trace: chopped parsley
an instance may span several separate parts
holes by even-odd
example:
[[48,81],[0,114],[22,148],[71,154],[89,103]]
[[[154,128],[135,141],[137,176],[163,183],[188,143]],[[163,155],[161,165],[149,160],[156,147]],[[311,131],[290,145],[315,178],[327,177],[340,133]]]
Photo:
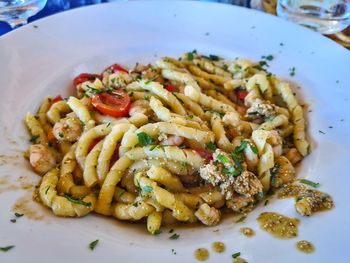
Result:
[[264,206],[266,206],[269,202],[268,198],[266,201],[265,199]]
[[258,192],[258,194],[257,195],[259,200],[262,200],[264,197],[264,193],[262,192]]
[[233,154],[232,157],[234,162],[237,167],[237,169],[240,175],[240,173],[244,171],[242,164],[240,162],[239,158],[237,158],[237,156]]
[[171,249],[172,253],[175,255],[178,253],[174,250],[176,249]]
[[153,190],[154,189],[150,186],[145,186],[144,185],[143,190],[149,193],[151,193]]
[[239,223],[244,221],[247,217],[248,216],[242,216],[242,217],[238,219],[235,223]]
[[289,69],[289,75],[291,76],[295,76],[296,73],[295,72],[296,68],[294,67],[293,67]]
[[98,243],[100,241],[98,239],[94,241],[89,244],[89,246],[90,250],[94,250],[94,249]]
[[64,138],[64,134],[61,132],[58,133],[58,134],[60,138]]
[[153,234],[154,235],[158,235],[162,233],[163,232],[159,229],[158,229],[154,231]]
[[326,133],[320,130],[318,132],[322,134],[324,134]]
[[312,181],[305,179],[300,179],[299,182],[310,186],[316,188],[318,188],[320,185],[320,183],[316,183]]
[[138,207],[139,203],[140,202],[136,202],[131,205],[134,207]]
[[15,215],[17,218],[21,217],[25,214],[21,214],[16,212]]
[[112,93],[112,92],[114,89],[110,87],[105,88],[103,89],[99,89],[93,88],[89,86],[87,91],[86,92],[86,93],[95,94],[108,93]]
[[48,191],[50,188],[50,187],[49,185],[45,191],[45,195],[47,195]]
[[168,238],[172,240],[177,240],[180,236],[181,235],[175,233]]
[[173,233],[174,231],[174,229],[170,229],[169,232],[169,233]]
[[16,246],[12,245],[10,246],[4,247],[0,247],[0,251],[6,252],[10,250]]
[[37,139],[41,136],[37,135],[33,135],[30,139],[30,142],[35,143],[36,143]]
[[16,223],[17,220],[15,219],[11,219],[10,222],[15,223]]
[[153,139],[148,134],[144,132],[141,132],[137,134],[138,139],[140,146],[145,146],[149,145],[153,143]]
[[258,150],[256,146],[251,143],[249,143],[249,145],[251,149],[253,152],[253,153],[258,154]]
[[66,199],[72,203],[81,205],[89,207],[91,207],[92,203],[90,202],[86,202],[82,200],[78,199],[75,198],[68,194],[64,194],[64,196]]
[[226,164],[229,163],[229,158],[222,154],[218,154],[217,157],[217,158],[222,164]]
[[194,57],[194,53],[195,54],[198,52],[195,50],[191,51],[193,52],[188,52],[187,55],[187,59],[190,61],[192,61]]
[[274,56],[270,54],[270,55],[260,57],[263,59],[268,61],[272,61],[274,58]]
[[241,252],[237,252],[237,253],[232,254],[232,258],[236,258],[240,256],[241,254]]
[[211,142],[210,142],[205,146],[208,146],[206,147],[212,151],[215,151],[217,147],[215,143]]
[[248,145],[248,141],[244,140],[243,140],[240,145],[235,148],[234,151],[236,153],[242,152],[247,146]]

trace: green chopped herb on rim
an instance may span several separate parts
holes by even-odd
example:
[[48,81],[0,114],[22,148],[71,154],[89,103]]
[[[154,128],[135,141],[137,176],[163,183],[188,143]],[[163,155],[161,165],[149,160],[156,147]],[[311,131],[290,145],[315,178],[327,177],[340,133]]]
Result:
[[16,246],[12,245],[11,246],[1,247],[0,246],[0,251],[5,252],[6,252],[14,248]]
[[94,241],[89,244],[89,246],[90,250],[94,250],[99,241],[98,239]]
[[172,240],[177,240],[180,236],[181,235],[175,233],[168,238]]
[[316,183],[312,181],[305,179],[300,179],[299,182],[310,186],[316,188],[318,188],[320,185],[320,183]]
[[241,254],[241,252],[237,252],[237,253],[232,254],[232,258],[236,258],[240,256]]
[[89,207],[91,207],[92,203],[90,202],[86,202],[82,200],[78,199],[77,199],[73,197],[68,194],[64,194],[64,197],[67,199],[72,203],[81,205]]

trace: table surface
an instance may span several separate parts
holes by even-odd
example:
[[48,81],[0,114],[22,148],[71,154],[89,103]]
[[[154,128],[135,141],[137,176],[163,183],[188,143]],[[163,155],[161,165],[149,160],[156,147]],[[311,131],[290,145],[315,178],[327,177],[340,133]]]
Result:
[[[28,19],[28,23],[32,22],[41,18],[57,13],[71,9],[72,9],[88,5],[97,4],[101,3],[110,2],[107,0],[48,0],[46,6],[39,12],[35,15],[31,17]],[[0,36],[3,35],[12,30],[10,26],[5,22],[0,22]]]
[[[117,1],[119,0],[48,0],[46,6],[39,12],[33,16],[28,19],[28,23],[32,22],[36,20],[53,14],[68,10],[84,6],[103,3]],[[210,2],[215,2],[239,4],[250,8],[250,0],[241,1],[237,0],[199,0],[197,1]],[[0,21],[0,36],[3,35],[12,30],[10,26],[5,22]],[[122,0],[120,1],[126,1]],[[172,1],[168,0],[166,1]]]

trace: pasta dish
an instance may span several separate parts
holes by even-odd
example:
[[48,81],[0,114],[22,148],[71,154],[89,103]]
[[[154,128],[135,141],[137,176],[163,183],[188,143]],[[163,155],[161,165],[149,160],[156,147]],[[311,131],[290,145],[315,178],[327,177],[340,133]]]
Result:
[[266,70],[266,61],[255,63],[245,59],[226,60],[214,55],[205,56],[193,51],[177,59],[166,57],[160,59],[153,65],[137,64],[131,71],[115,63],[100,74],[82,73],[73,80],[75,94],[65,99],[48,97],[43,100],[36,115],[28,112],[25,121],[31,136],[32,143],[27,153],[29,161],[35,172],[42,177],[37,194],[37,199],[52,210],[55,215],[66,217],[81,217],[93,212],[123,220],[145,222],[150,233],[157,234],[161,227],[179,222],[190,223],[198,222],[210,226],[220,223],[222,213],[244,214],[252,210],[268,193],[296,180],[295,165],[309,153],[309,145],[305,137],[305,122],[302,109],[288,84]]

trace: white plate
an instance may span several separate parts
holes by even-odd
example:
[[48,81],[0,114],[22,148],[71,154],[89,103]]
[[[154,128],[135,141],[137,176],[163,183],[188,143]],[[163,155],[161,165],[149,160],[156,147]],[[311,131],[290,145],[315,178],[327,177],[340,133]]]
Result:
[[[300,89],[312,112],[308,114],[309,124],[309,135],[313,142],[313,152],[303,162],[299,175],[321,183],[321,190],[329,193],[335,198],[336,208],[329,212],[302,219],[298,238],[290,240],[279,240],[258,229],[256,219],[261,211],[275,211],[300,218],[294,209],[292,200],[274,201],[266,207],[257,208],[248,218],[245,224],[236,224],[230,218],[217,227],[205,227],[181,229],[175,231],[180,234],[179,240],[169,240],[170,233],[164,232],[158,236],[150,236],[143,227],[137,227],[111,219],[90,215],[82,219],[55,218],[47,209],[28,201],[36,210],[35,215],[27,213],[14,224],[9,221],[13,216],[12,206],[21,196],[30,200],[32,189],[24,190],[5,191],[0,194],[0,246],[15,245],[14,249],[6,253],[0,252],[0,262],[165,262],[195,262],[193,254],[197,247],[207,247],[210,251],[210,262],[232,262],[231,254],[239,251],[248,262],[350,262],[348,250],[350,229],[349,219],[350,179],[348,170],[350,142],[349,138],[350,126],[349,112],[350,86],[349,73],[350,53],[330,40],[308,30],[259,12],[227,5],[192,2],[150,2],[146,1],[99,5],[75,10],[50,17],[16,30],[0,38],[0,87],[1,91],[0,116],[0,154],[5,155],[0,158],[0,189],[5,190],[7,180],[19,185],[30,183],[35,184],[40,178],[31,171],[21,153],[28,148],[28,137],[23,124],[23,119],[27,111],[35,111],[44,95],[67,94],[72,78],[82,72],[100,72],[105,66],[117,62],[132,67],[136,61],[151,62],[164,55],[178,56],[183,52],[196,49],[200,52],[220,55],[227,58],[244,57],[259,60],[262,55],[274,54],[275,58],[271,63],[271,71],[300,85]],[[316,252],[310,255],[302,254],[295,249],[295,242],[301,239],[310,240],[316,247]],[[223,241],[228,248],[224,254],[215,254],[211,248],[212,241]],[[256,237],[247,238],[238,233],[242,225],[254,228]],[[94,251],[87,250],[87,244],[98,238],[100,242]],[[296,77],[288,76],[291,67],[296,67]],[[43,220],[32,220],[27,217],[42,215]],[[172,249],[178,253],[173,256]]]

